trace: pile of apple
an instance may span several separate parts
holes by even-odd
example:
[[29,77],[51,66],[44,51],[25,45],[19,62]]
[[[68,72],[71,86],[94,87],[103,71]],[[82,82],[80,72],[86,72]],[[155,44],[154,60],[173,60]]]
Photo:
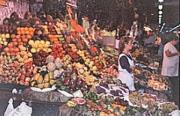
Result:
[[58,35],[48,35],[49,40],[53,43],[56,44],[60,43],[59,42],[59,40],[60,36]]
[[51,55],[55,58],[61,58],[61,59],[65,56],[65,52],[63,47],[61,43],[57,43],[59,44],[55,44],[53,45]]
[[94,60],[94,65],[96,66],[99,71],[100,71],[104,68],[106,67],[106,59],[105,61],[104,56],[100,55],[92,58],[91,59],[93,62]]
[[16,46],[18,45],[13,43],[15,42],[10,42],[7,47],[4,48],[5,53],[10,56],[16,56],[18,54],[20,50],[18,46]]
[[70,45],[64,46],[64,48],[67,54],[71,57],[73,61],[78,62],[80,58],[80,56],[78,55],[76,46],[72,44],[68,44]]
[[106,68],[102,70],[101,75],[102,73],[102,77],[112,77],[110,76],[114,77],[117,77],[118,72],[116,68],[114,67],[116,66],[113,66]]
[[33,36],[34,34],[35,29],[31,27],[18,27],[17,30],[17,34],[20,35],[28,35]]
[[32,63],[32,61],[30,61],[25,63],[24,63],[21,68],[19,72],[17,77],[16,78],[16,82],[17,84],[29,86],[30,81],[33,76],[34,72],[33,74],[34,68],[34,67]]
[[28,41],[33,37],[30,35],[24,34],[26,35],[12,35],[11,38],[12,38],[12,42],[16,45],[26,45]]
[[20,50],[24,50],[27,48],[21,46],[25,46],[29,40],[30,38],[31,40],[31,36],[29,35],[15,35],[13,34],[11,35],[12,41],[8,43],[7,47],[4,48],[5,53],[8,55],[12,56],[16,56],[19,52]]
[[46,61],[47,56],[48,58],[48,53],[46,51],[40,50],[40,51],[34,54],[33,57],[33,63],[37,66],[43,66],[47,64]]
[[24,64],[28,62],[32,62],[33,61],[32,56],[33,55],[29,52],[25,50],[27,49],[23,46],[18,47],[20,48],[20,52],[16,55],[16,57],[19,63]]
[[0,78],[1,82],[10,83],[16,83],[16,78],[18,75],[21,68],[19,63],[15,60],[17,58],[4,55],[1,55],[0,58],[1,61],[0,62],[1,65],[0,70]]

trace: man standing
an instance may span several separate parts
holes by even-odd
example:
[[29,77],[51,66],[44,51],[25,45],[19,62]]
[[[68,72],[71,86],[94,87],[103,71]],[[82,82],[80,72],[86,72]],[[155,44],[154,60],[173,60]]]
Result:
[[179,40],[178,41],[178,37],[174,34],[169,34],[168,37],[170,39],[168,43],[165,44],[163,52],[163,57],[162,70],[161,74],[164,76],[168,77],[171,82],[172,86],[173,101],[175,101],[178,106],[179,104],[179,52],[176,48],[175,45],[177,45]]

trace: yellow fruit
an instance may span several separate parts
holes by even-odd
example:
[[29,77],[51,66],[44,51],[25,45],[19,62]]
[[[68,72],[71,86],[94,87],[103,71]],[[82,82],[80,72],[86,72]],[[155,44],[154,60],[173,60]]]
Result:
[[31,84],[31,86],[35,86],[36,82],[34,81],[32,81]]
[[38,84],[37,87],[41,89],[44,87],[44,84]]
[[100,116],[108,116],[108,114],[104,112],[100,112]]
[[53,80],[50,80],[50,85],[56,84],[54,83],[57,81]]
[[27,43],[32,46],[33,44],[34,46],[34,41],[32,40],[31,40]]
[[5,34],[2,34],[1,37],[4,38],[5,38]]
[[32,57],[32,55],[29,51],[28,56],[31,57]]
[[68,107],[75,107],[77,104],[73,101],[69,101],[66,103]]
[[90,59],[86,59],[87,65],[90,61]]
[[31,52],[34,53],[38,52],[37,51],[35,48],[31,48]]
[[41,84],[43,81],[43,77],[40,75],[37,81],[38,84]]
[[16,57],[18,59],[22,57],[18,54]]
[[27,54],[26,56],[25,54],[23,57],[24,60],[27,60],[28,58]]
[[48,75],[50,79],[54,79],[54,75],[53,72],[49,72]]
[[40,43],[42,45],[46,44],[45,43],[45,41],[41,40]]
[[44,81],[45,83],[49,82],[50,79],[48,74],[46,74],[44,78]]
[[40,74],[38,73],[36,74],[35,74],[33,78],[34,78],[35,81],[37,81],[40,76]]
[[51,44],[49,43],[51,42],[47,41],[44,43],[48,46]]
[[37,47],[40,48],[44,48],[43,44],[37,44]]
[[48,83],[44,83],[44,88],[49,88],[50,86],[50,84]]
[[92,69],[93,71],[97,71],[97,67],[95,66],[93,66]]
[[39,39],[38,41],[37,39],[35,42],[36,45],[39,45],[40,43]]
[[87,71],[88,70],[87,67],[84,67],[84,70]]
[[52,51],[52,49],[48,48],[47,51],[48,53]]
[[4,44],[5,46],[9,43],[5,41]]
[[26,51],[26,48],[22,46],[23,47],[20,47],[21,52],[22,51]]
[[18,60],[19,62],[23,62],[25,60],[23,58],[19,58]]
[[42,49],[43,51],[47,51],[48,49],[44,47]]
[[31,45],[33,49],[34,48],[37,48],[37,43],[36,45],[35,43]]

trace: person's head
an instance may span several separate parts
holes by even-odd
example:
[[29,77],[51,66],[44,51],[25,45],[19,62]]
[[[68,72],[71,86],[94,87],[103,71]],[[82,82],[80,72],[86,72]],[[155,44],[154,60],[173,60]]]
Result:
[[130,37],[125,36],[121,38],[119,49],[120,53],[122,53],[124,51],[130,51],[132,49],[133,45],[133,39]]
[[15,12],[14,12],[10,15],[10,19],[14,20],[18,20],[19,18],[18,14]]
[[5,25],[9,25],[10,24],[9,19],[10,18],[5,18],[3,21],[4,26]]
[[175,38],[172,38],[171,42],[173,45],[177,45],[179,42],[179,41],[178,37],[173,37]]
[[24,19],[27,19],[28,20],[32,18],[32,14],[28,11],[24,14]]
[[172,43],[170,44],[177,45],[179,41],[179,40],[178,36],[174,33],[170,33],[166,35],[166,40],[168,43],[168,41]]

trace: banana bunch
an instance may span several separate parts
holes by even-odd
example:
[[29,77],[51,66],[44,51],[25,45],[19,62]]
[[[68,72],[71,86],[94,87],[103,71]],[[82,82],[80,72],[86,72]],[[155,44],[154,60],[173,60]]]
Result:
[[35,74],[31,81],[31,86],[36,87],[42,89],[44,88],[48,88],[54,84],[55,84],[56,80],[55,81],[53,72],[48,72],[48,73],[44,75],[44,74],[39,73]]

